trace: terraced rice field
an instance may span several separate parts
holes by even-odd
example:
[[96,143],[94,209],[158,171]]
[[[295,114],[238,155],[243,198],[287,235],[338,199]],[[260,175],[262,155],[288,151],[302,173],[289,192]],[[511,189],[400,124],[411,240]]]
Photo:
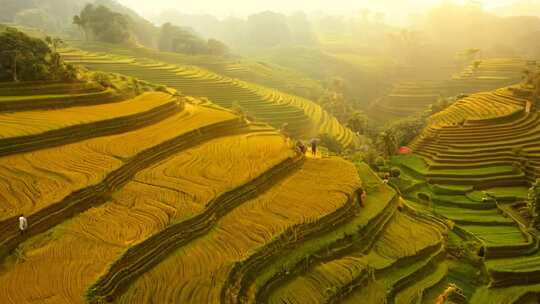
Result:
[[[428,81],[430,80],[407,81],[397,84],[388,95],[384,96],[371,107],[370,114],[374,117],[386,121],[413,115],[427,110],[429,105],[434,104],[441,97],[450,97],[462,94],[468,94],[491,91],[495,89],[513,84],[520,81],[522,72],[527,66],[527,61],[519,59],[488,59],[482,61],[479,67],[470,66],[463,70],[460,74],[443,81]],[[482,115],[480,112],[475,115]]]
[[[132,303],[137,302],[147,302],[156,297],[168,301],[188,303],[220,303],[221,289],[236,262],[248,258],[250,254],[269,243],[292,227],[308,222],[316,222],[325,216],[333,213],[347,205],[350,197],[346,194],[352,192],[360,185],[354,168],[343,161],[334,160],[308,160],[299,170],[254,199],[246,202],[218,220],[214,228],[205,235],[182,247],[153,270],[139,279],[118,302]],[[332,178],[334,182],[330,184],[324,184],[325,178]],[[176,284],[156,284],[156,282],[167,282],[176,280]],[[324,176],[318,173],[325,170]]]
[[[7,274],[0,277],[1,284],[0,293],[11,302],[25,303],[33,299],[44,299],[50,294],[55,295],[47,300],[54,302],[80,302],[86,289],[104,270],[128,248],[158,233],[169,226],[187,219],[206,210],[219,195],[236,188],[294,155],[281,136],[275,133],[254,130],[253,133],[213,139],[202,145],[186,150],[136,174],[133,179],[126,184],[120,192],[114,194],[111,200],[98,207],[89,210],[78,215],[71,221],[62,224],[47,232],[43,237],[23,243],[20,249],[25,255],[25,263],[8,265]],[[229,174],[232,168],[240,174],[233,175]],[[55,266],[47,271],[49,264]],[[232,147],[225,150],[221,147]]]
[[138,46],[126,48],[125,46],[121,45],[92,41],[69,41],[70,45],[90,52],[109,55],[114,54],[125,57],[150,58],[170,64],[193,65],[204,68],[222,75],[264,85],[285,92],[314,100],[324,92],[324,88],[320,82],[313,79],[294,69],[290,69],[283,66],[264,61],[257,60],[250,58],[240,58],[236,57],[230,58],[222,56],[202,55],[188,55],[179,53],[167,52],[162,52],[152,49]]
[[84,141],[53,148],[43,149],[28,153],[11,155],[0,159],[2,179],[2,206],[0,218],[4,219],[19,213],[31,214],[65,198],[71,193],[90,185],[96,184],[104,180],[110,173],[124,165],[137,155],[181,135],[205,126],[235,118],[232,114],[204,108],[196,108],[187,106],[185,110],[158,123],[138,130],[117,135],[95,138]]
[[215,104],[226,107],[240,107],[243,112],[277,128],[281,128],[284,123],[288,124],[287,129],[291,136],[301,138],[308,138],[326,133],[334,137],[345,147],[352,147],[359,143],[358,137],[351,131],[343,126],[333,117],[312,101],[233,78],[220,75],[198,67],[171,65],[144,58],[127,58],[119,56],[104,56],[78,51],[67,51],[63,54],[69,62],[81,64],[93,69],[103,70],[125,74],[158,84],[162,84],[174,88],[187,95],[209,98]]
[[136,114],[143,113],[167,104],[177,102],[170,95],[163,93],[157,93],[153,92],[143,94],[134,98],[119,102],[94,106],[82,106],[56,110],[44,110],[4,113],[0,113],[0,140],[17,137],[33,135],[46,136],[42,133],[78,125],[95,123],[100,121],[111,120],[117,118],[121,119]]
[[[414,155],[396,157],[393,162],[402,167],[406,178],[413,182],[413,186],[405,190],[405,195],[411,199],[427,204],[427,208],[456,224],[455,232],[466,242],[475,243],[482,248],[477,253],[486,272],[487,284],[479,287],[469,300],[473,303],[527,303],[536,296],[540,279],[540,265],[538,261],[538,240],[535,232],[528,228],[529,224],[519,211],[520,206],[527,197],[527,189],[532,181],[539,177],[538,149],[540,142],[537,108],[528,113],[525,110],[528,99],[515,96],[507,87],[490,92],[475,94],[461,100],[430,118],[428,126],[412,144]],[[481,191],[486,191],[493,200]],[[462,286],[465,291],[471,286]]]
[[[397,291],[393,289],[398,279],[403,279],[425,265],[414,265],[408,272],[404,270],[403,261],[416,259],[425,263],[429,256],[441,249],[443,238],[437,228],[428,223],[418,221],[405,213],[397,212],[389,221],[371,248],[360,250],[353,250],[340,258],[318,264],[302,275],[297,277],[278,289],[272,294],[269,303],[325,303],[338,298],[344,298],[344,303],[382,303],[396,295]],[[395,300],[399,303],[413,303],[412,298],[416,297],[418,293],[414,286],[409,286],[407,290],[402,286],[403,292],[398,294]],[[445,272],[441,271],[437,280],[427,287],[435,285],[446,276]],[[382,296],[375,298],[371,297],[374,288],[380,290]],[[357,288],[348,294],[338,293],[352,286]],[[393,281],[389,281],[389,276],[393,276]],[[358,244],[358,248],[362,248],[362,244]],[[394,293],[388,294],[392,289]],[[380,287],[372,287],[380,284]]]
[[[306,158],[291,148],[287,140],[274,129],[265,124],[248,122],[229,111],[197,101],[192,97],[172,98],[167,94],[152,92],[129,99],[60,107],[46,111],[39,109],[21,109],[0,114],[2,141],[14,141],[0,155],[0,298],[3,303],[64,303],[141,302],[219,303],[258,302],[262,299],[272,299],[279,287],[302,272],[303,267],[317,267],[321,256],[329,261],[342,259],[344,253],[355,253],[358,245],[368,250],[378,240],[387,223],[396,219],[397,196],[393,190],[385,185],[365,166],[358,167],[338,158]],[[34,91],[66,88],[71,85],[55,83],[21,85],[17,96],[30,101]],[[359,208],[356,191],[362,185],[368,189],[369,197],[364,208]],[[29,228],[25,234],[19,234],[16,217],[21,213],[28,217]],[[428,236],[440,239],[440,231],[426,227]],[[418,221],[416,215],[402,215],[409,221]],[[23,94],[24,88],[31,90],[27,96]]]
[[108,103],[118,101],[124,98],[121,94],[111,89],[105,89],[96,83],[88,82],[75,82],[71,83],[55,82],[23,82],[19,83],[0,84],[0,112],[20,111],[61,108],[76,106],[83,106]]

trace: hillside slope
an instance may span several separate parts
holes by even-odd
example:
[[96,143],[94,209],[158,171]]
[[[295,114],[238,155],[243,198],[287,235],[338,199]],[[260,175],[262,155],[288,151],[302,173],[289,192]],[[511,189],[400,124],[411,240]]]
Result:
[[395,157],[394,163],[402,167],[405,175],[401,183],[402,189],[408,198],[427,204],[427,208],[456,224],[455,232],[463,241],[474,244],[478,251],[474,253],[485,270],[485,277],[488,284],[476,286],[460,285],[465,290],[477,290],[470,298],[471,303],[521,303],[521,299],[532,297],[538,289],[538,241],[536,231],[529,228],[529,219],[525,207],[527,188],[539,175],[538,148],[540,144],[538,117],[538,110],[534,107],[527,113],[527,103],[531,103],[530,96],[516,93],[515,88],[502,88],[494,91],[472,95],[459,101],[443,111],[431,117],[429,125],[411,145],[414,155]]
[[120,56],[102,55],[78,51],[67,51],[63,54],[68,62],[85,65],[90,68],[125,74],[155,83],[166,85],[177,89],[184,94],[201,97],[206,97],[216,104],[226,107],[238,106],[247,114],[254,117],[275,127],[280,129],[286,122],[288,131],[293,137],[302,138],[308,138],[323,134],[327,134],[334,138],[344,147],[353,147],[359,145],[359,139],[356,134],[339,123],[336,118],[332,116],[312,101],[297,96],[291,95],[261,86],[236,79],[222,76],[198,67],[191,66],[169,65],[162,62],[144,58],[135,58]]
[[[342,159],[331,157],[306,157],[292,148],[282,135],[266,124],[250,123],[228,110],[187,97],[175,97],[159,92],[148,92],[134,98],[120,96],[116,99],[83,99],[73,104],[70,97],[95,93],[96,88],[90,83],[19,83],[14,90],[4,90],[1,98],[13,104],[24,98],[25,109],[1,111],[2,139],[11,142],[0,156],[0,230],[2,269],[0,273],[0,297],[3,303],[101,303],[105,302],[258,303],[280,296],[290,279],[306,275],[323,261],[340,264],[342,259],[372,250],[368,262],[379,268],[380,281],[392,273],[393,279],[387,285],[391,297],[408,298],[418,290],[438,289],[445,276],[445,264],[438,259],[444,254],[444,228],[412,212],[397,212],[398,200],[395,192],[387,186],[365,165],[356,166]],[[345,297],[345,287],[367,275],[359,268],[359,273],[334,284],[332,298]],[[424,232],[413,241],[395,235],[404,226],[413,225]],[[17,216],[22,213],[28,218],[29,228],[23,235],[18,231]],[[356,192],[361,186],[368,190],[366,207],[359,208]],[[407,273],[396,272],[397,266],[410,260],[416,261]],[[42,97],[48,94],[64,97],[53,102],[41,103]],[[437,276],[428,275],[428,269],[438,269]],[[305,292],[317,298],[317,290]],[[422,279],[422,284],[414,284],[413,279]],[[45,110],[54,120],[46,120]]]
[[522,71],[528,67],[528,61],[522,59],[506,58],[493,58],[480,61],[478,66],[472,65],[468,66],[462,71],[456,75],[448,75],[447,79],[443,80],[417,80],[403,81],[396,84],[389,93],[381,98],[372,105],[369,112],[372,117],[385,121],[413,115],[427,111],[430,105],[434,104],[441,98],[488,91],[513,84],[520,81],[522,75]]

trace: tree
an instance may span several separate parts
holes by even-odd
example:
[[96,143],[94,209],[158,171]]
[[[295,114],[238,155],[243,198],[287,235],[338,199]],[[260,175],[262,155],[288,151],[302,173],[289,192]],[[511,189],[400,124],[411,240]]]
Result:
[[326,84],[326,90],[323,95],[321,95],[318,101],[320,105],[333,115],[340,121],[345,122],[349,119],[351,114],[353,111],[351,103],[347,102],[345,95],[345,82],[342,78],[338,77],[334,77]]
[[213,55],[224,55],[228,53],[229,51],[228,46],[222,42],[215,39],[209,39],[207,43],[208,48],[208,52]]
[[381,132],[378,137],[377,140],[377,145],[379,148],[384,154],[387,157],[394,155],[398,148],[394,134],[391,133],[390,130],[386,130],[388,131]]
[[[47,44],[42,40],[30,37],[23,33],[13,28],[7,28],[4,32],[0,33],[0,69],[0,81],[13,81],[46,80],[63,79],[61,80],[74,79],[76,76],[76,70],[70,65],[63,63],[59,54],[49,48]],[[52,37],[49,41],[53,41]]]
[[176,26],[170,23],[166,23],[162,26],[158,42],[158,48],[162,51],[176,52],[183,53],[191,54],[204,53],[207,49],[205,41],[198,37],[192,32],[189,29]]
[[86,24],[81,17],[82,16],[76,15],[74,16],[73,17],[73,24],[77,25],[79,28],[84,34],[85,40],[88,41],[88,33],[86,28]]
[[330,151],[339,154],[343,152],[343,146],[333,137],[328,134],[324,133],[319,136],[321,143],[321,145],[326,147]]
[[93,4],[87,4],[80,13],[81,14],[73,16],[73,24],[77,25],[84,32],[85,40],[87,41],[89,40],[90,24],[92,22],[95,8]]
[[50,47],[52,47],[54,52],[56,52],[58,47],[62,46],[64,43],[64,41],[60,38],[57,37],[53,38],[49,36],[46,36],[44,40]]
[[355,111],[351,117],[349,119],[347,124],[349,128],[355,132],[357,132],[360,134],[365,134],[367,133],[368,125],[368,117],[364,113],[359,111]]
[[190,29],[173,25],[170,23],[166,23],[162,25],[158,41],[158,48],[162,51],[176,52],[195,55],[200,54],[225,55],[229,52],[229,47],[222,42],[215,39],[210,39],[206,41],[201,38],[194,32]]
[[88,40],[89,33],[92,33],[95,38],[99,41],[114,43],[122,43],[129,42],[131,38],[131,34],[130,23],[128,17],[122,14],[111,11],[110,9],[102,5],[96,6],[88,3],[83,9],[78,16],[73,16],[73,23],[77,25],[84,30],[86,40]]
[[19,82],[18,72],[17,67],[18,61],[22,59],[23,58],[21,53],[18,49],[14,49],[12,50],[3,50],[2,53],[4,55],[8,58],[8,64],[4,64],[5,67],[9,67],[9,69],[11,72],[12,81],[17,82]]
[[532,217],[531,225],[536,228],[540,228],[540,179],[536,179],[536,180],[531,187],[528,192],[528,205],[530,213]]

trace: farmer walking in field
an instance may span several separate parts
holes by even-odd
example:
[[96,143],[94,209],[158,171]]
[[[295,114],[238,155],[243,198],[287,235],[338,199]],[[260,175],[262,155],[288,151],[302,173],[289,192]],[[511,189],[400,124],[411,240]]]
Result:
[[28,223],[26,218],[22,213],[19,217],[19,229],[22,236],[28,228]]
[[296,145],[298,150],[304,155],[306,154],[307,149],[303,142],[299,140]]
[[311,151],[313,156],[316,156],[317,152],[317,146],[318,140],[314,138],[315,139],[312,139],[310,143],[311,143]]
[[387,172],[384,176],[383,181],[384,184],[388,184],[390,177],[390,176]]

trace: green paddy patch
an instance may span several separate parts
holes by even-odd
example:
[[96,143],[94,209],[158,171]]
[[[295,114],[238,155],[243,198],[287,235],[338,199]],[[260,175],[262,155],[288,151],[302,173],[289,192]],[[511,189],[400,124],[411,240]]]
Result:
[[450,260],[446,262],[449,264],[448,278],[448,282],[456,284],[461,290],[467,299],[470,299],[473,295],[478,287],[482,284],[481,279],[480,281],[481,272],[478,267],[462,261],[456,260]]
[[467,193],[468,192],[473,190],[473,187],[469,185],[440,185],[434,184],[436,185],[431,185],[431,189],[435,194],[442,195],[463,195]]
[[491,225],[513,225],[514,222],[510,219],[503,216],[497,209],[483,210],[469,210],[461,208],[456,208],[436,205],[432,208],[435,212],[455,222],[460,222],[475,223]]
[[538,252],[534,254],[529,256],[516,257],[506,258],[493,259],[486,262],[486,266],[491,269],[520,272],[526,271],[530,271],[536,269],[540,269],[540,253]]
[[441,170],[430,170],[429,173],[431,175],[444,175],[453,176],[451,175],[460,176],[467,176],[490,175],[505,175],[515,173],[515,169],[511,166],[491,166],[487,167],[464,169],[455,170],[457,169]]
[[526,243],[526,241],[520,230],[515,226],[495,226],[473,225],[460,225],[460,227],[473,234],[480,239],[486,243],[486,245],[498,245],[521,244]]
[[528,195],[528,188],[526,187],[496,187],[494,188],[490,188],[488,191],[498,198],[511,197],[515,198],[519,200],[526,200]]
[[431,193],[431,200],[433,201],[434,205],[438,204],[446,206],[452,206],[467,209],[481,210],[488,209],[492,209],[496,207],[494,203],[488,202],[484,203],[479,200],[473,200],[467,196],[461,195],[436,195]]
[[409,170],[411,173],[423,176],[427,175],[429,170],[428,164],[426,162],[423,158],[414,154],[409,155],[401,155],[392,157],[392,163],[398,165],[402,166],[405,170]]
[[[470,300],[470,304],[484,304],[488,303],[505,304],[511,304],[515,303],[527,294],[530,293],[540,293],[540,284],[533,285],[519,286],[515,286],[500,288],[489,288],[485,286],[478,288]],[[531,301],[533,302],[520,302],[522,303],[533,304],[538,302]]]

